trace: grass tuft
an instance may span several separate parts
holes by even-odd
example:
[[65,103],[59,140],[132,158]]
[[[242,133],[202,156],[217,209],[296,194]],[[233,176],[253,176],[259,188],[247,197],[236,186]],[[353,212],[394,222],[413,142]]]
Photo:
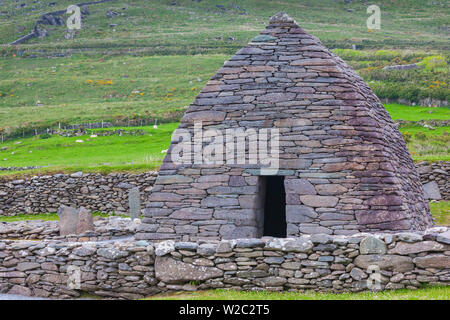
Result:
[[158,295],[146,298],[146,300],[450,300],[450,286],[432,286],[414,290],[407,289],[393,290],[389,290],[378,292],[338,293],[340,294],[326,293],[321,293],[312,291],[298,292],[277,292],[261,291],[257,292],[253,291],[238,291],[221,289],[204,291],[190,292],[180,292]]

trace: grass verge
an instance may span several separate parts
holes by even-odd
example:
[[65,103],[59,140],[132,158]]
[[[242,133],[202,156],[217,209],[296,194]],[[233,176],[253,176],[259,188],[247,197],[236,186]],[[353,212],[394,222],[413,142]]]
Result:
[[[28,171],[2,171],[0,175],[15,176],[29,174],[60,172],[73,172],[77,171],[106,173],[114,171],[132,171],[136,172],[153,170],[159,167],[165,155],[164,151],[169,147],[171,134],[177,127],[177,123],[159,125],[157,129],[150,127],[138,127],[145,132],[141,135],[116,135],[94,137],[90,134],[76,137],[64,137],[55,135],[43,138],[37,137],[13,140],[0,144],[5,150],[0,151],[0,166],[9,167],[40,166],[44,167]],[[127,128],[128,131],[134,128]],[[96,133],[95,129],[92,133]]]
[[[55,221],[59,220],[57,213],[48,213],[44,214],[21,214],[13,216],[0,216],[0,222],[8,222],[25,221],[36,220],[51,221]],[[114,214],[108,214],[96,212],[94,212],[93,215],[95,217],[103,217],[105,218],[111,216],[117,216]],[[122,215],[116,215],[122,217],[126,217],[128,216]]]
[[248,291],[236,291],[223,289],[192,292],[180,292],[158,295],[146,298],[146,300],[450,300],[450,287],[440,286],[432,286],[414,290],[407,289],[393,290],[389,290],[378,292],[338,293],[340,294],[326,293],[322,293],[310,291],[300,292],[274,292],[262,291],[258,292]]
[[432,201],[434,202],[430,202],[430,209],[438,225],[446,225],[450,226],[450,201]]

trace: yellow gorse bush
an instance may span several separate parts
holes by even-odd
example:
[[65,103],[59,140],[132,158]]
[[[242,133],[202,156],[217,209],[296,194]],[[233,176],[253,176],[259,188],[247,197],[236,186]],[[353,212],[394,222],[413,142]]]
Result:
[[442,82],[437,80],[433,81],[431,85],[428,86],[428,88],[432,89],[443,88],[447,87],[447,83],[443,81]]
[[104,86],[105,85],[111,85],[114,83],[110,80],[93,80],[89,79],[85,81],[87,84],[92,85]]

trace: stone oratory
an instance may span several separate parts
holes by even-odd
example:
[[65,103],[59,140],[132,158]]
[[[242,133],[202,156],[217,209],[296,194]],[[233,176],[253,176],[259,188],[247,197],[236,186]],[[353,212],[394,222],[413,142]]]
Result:
[[[256,238],[265,236],[290,237],[317,233],[343,235],[364,232],[423,230],[433,224],[428,204],[424,199],[420,180],[401,134],[380,101],[364,81],[341,59],[329,50],[315,37],[307,33],[285,13],[278,13],[270,19],[269,25],[245,47],[238,51],[210,80],[187,110],[178,128],[195,135],[195,129],[200,122],[203,130],[243,129],[252,132],[265,129],[277,129],[279,133],[279,170],[268,175],[255,163],[208,163],[197,161],[182,163],[173,160],[173,154],[182,139],[173,138],[155,184],[137,237],[141,239],[194,241],[204,239]],[[194,146],[184,155],[191,153],[193,159],[202,152]],[[244,150],[249,151],[255,143],[248,142]]]

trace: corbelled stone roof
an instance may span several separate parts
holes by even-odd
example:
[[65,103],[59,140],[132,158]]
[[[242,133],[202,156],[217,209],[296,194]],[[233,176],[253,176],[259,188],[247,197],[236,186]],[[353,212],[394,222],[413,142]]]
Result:
[[[206,128],[278,128],[280,132],[280,175],[285,175],[287,235],[292,236],[308,233],[347,234],[359,231],[396,230],[420,230],[432,224],[428,204],[424,199],[419,178],[400,132],[379,100],[365,82],[341,59],[325,47],[318,38],[308,34],[285,13],[278,13],[270,19],[270,24],[245,47],[240,50],[218,70],[185,113],[179,127],[192,131],[194,122],[201,121]],[[258,219],[261,197],[258,190],[261,180],[256,171],[244,166],[228,166],[176,165],[171,162],[170,152],[178,142],[174,141],[164,161],[151,198],[154,203],[147,209],[141,237],[152,239],[174,238],[179,239],[252,237],[261,236],[260,223]]]

